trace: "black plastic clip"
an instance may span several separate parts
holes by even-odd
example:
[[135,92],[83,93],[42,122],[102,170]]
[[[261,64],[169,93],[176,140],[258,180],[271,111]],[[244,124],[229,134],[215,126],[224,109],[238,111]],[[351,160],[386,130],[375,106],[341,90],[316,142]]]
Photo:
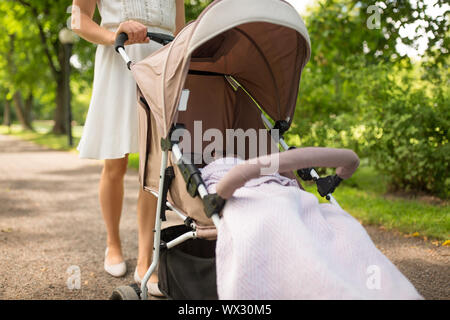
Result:
[[182,160],[178,165],[179,168],[181,172],[186,183],[186,187],[188,192],[191,196],[192,197],[196,197],[198,194],[198,187],[202,184],[204,184],[203,180],[201,176],[201,172],[199,170],[194,164],[190,163],[186,163]]
[[[305,169],[301,169],[297,170],[297,173],[300,178],[304,181],[310,181],[315,179],[311,176],[311,171],[315,168],[303,168]],[[290,147],[289,150],[298,149],[295,147]]]
[[315,168],[303,168],[305,169],[301,169],[297,170],[297,173],[302,180],[305,181],[310,181],[315,179],[311,176],[311,171]]
[[162,221],[166,221],[167,220],[166,215],[166,210],[168,210],[168,208],[166,204],[167,202],[167,195],[172,182],[175,176],[174,169],[172,166],[165,168],[165,175],[162,193],[162,203],[160,215]]
[[160,250],[164,250],[167,249],[167,243],[165,241],[161,240],[160,243]]
[[289,130],[290,126],[288,122],[284,120],[279,120],[277,121],[276,121],[274,126],[272,130],[278,130],[280,139],[282,136],[283,138],[284,133],[285,133]]
[[182,137],[174,137],[173,134],[176,130],[181,130],[185,129],[185,125],[180,123],[178,123],[173,125],[170,131],[168,137],[170,138],[163,139],[165,138],[161,138],[161,147],[162,151],[171,151],[174,144],[179,144],[180,142],[180,138]]
[[184,221],[184,225],[190,228],[191,228],[191,224],[195,221],[190,217],[187,217]]
[[225,205],[226,201],[226,200],[222,198],[217,194],[209,194],[203,198],[204,207],[207,218],[211,218],[213,214],[220,214],[220,213]]
[[333,176],[329,176],[322,178],[320,178],[316,180],[317,189],[319,193],[322,197],[326,197],[328,201],[329,200],[327,196],[333,193],[338,186],[342,180],[338,175],[331,175]]
[[167,139],[161,138],[161,150],[164,151],[171,151],[172,149],[173,144],[172,143],[170,139]]

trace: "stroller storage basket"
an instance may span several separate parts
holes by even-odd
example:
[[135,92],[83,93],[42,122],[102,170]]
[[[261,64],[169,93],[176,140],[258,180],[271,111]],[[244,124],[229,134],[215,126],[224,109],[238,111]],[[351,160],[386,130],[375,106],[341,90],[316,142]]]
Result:
[[[191,239],[171,249],[161,249],[158,272],[159,280],[159,288],[168,298],[178,300],[217,300],[215,252],[216,241],[211,241],[199,239]],[[192,230],[184,225],[180,225],[161,230],[161,241],[168,242],[183,234]]]

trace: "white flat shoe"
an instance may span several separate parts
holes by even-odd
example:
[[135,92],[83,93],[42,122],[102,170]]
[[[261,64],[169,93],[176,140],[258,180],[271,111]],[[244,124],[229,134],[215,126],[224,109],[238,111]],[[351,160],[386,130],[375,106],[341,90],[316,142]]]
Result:
[[108,252],[108,248],[106,248],[105,252],[105,256],[104,267],[105,271],[114,277],[121,277],[125,275],[127,270],[126,265],[126,264],[124,261],[120,263],[112,265],[107,264],[106,259]]
[[[158,297],[164,297],[164,294],[159,290],[158,283],[156,283],[148,281],[147,284],[148,293],[153,296]],[[134,281],[139,285],[141,285],[142,281],[142,280],[139,276],[136,267],[134,275]]]

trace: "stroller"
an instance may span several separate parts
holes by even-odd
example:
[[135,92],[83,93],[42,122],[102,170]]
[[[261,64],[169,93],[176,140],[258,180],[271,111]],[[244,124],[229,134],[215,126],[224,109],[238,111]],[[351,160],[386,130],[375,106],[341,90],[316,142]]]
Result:
[[[315,155],[305,160],[303,149],[289,148],[282,135],[290,128],[296,105],[301,73],[310,57],[310,41],[304,22],[292,6],[283,0],[216,0],[205,9],[197,20],[187,25],[174,39],[168,35],[149,33],[150,40],[162,43],[163,47],[142,61],[133,64],[124,49],[127,34],[118,35],[116,49],[122,56],[137,82],[140,148],[140,165],[139,174],[141,187],[158,198],[154,239],[153,261],[139,288],[135,285],[116,288],[111,299],[148,299],[147,282],[158,266],[159,288],[169,299],[217,299],[215,259],[215,242],[221,211],[234,190],[253,177],[250,173],[242,182],[230,175],[221,186],[221,193],[209,194],[199,170],[205,164],[195,158],[205,150],[205,144],[200,145],[196,153],[184,154],[179,144],[189,139],[176,133],[182,129],[190,133],[195,132],[195,121],[202,120],[203,130],[214,129],[224,133],[227,129],[264,130],[280,149],[280,172],[295,172],[298,179],[313,180],[317,183],[319,193],[338,206],[332,194],[340,181],[338,175],[320,178],[312,166],[345,167],[354,170],[355,159],[336,159]],[[180,225],[161,230],[168,209],[182,219]],[[247,145],[244,158],[250,159]]]

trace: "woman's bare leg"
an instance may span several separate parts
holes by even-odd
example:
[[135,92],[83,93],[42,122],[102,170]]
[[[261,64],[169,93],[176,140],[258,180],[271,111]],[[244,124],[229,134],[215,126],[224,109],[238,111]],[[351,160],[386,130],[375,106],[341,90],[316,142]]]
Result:
[[[152,261],[154,234],[157,204],[157,198],[151,194],[145,191],[141,188],[139,192],[137,212],[138,212],[138,229],[139,245],[137,266],[138,276],[142,279],[147,271]],[[150,277],[150,282],[156,282],[158,281],[156,272]]]
[[107,255],[106,262],[111,265],[120,263],[124,261],[122,253],[121,246],[119,227],[122,210],[124,191],[124,177],[127,171],[128,159],[128,155],[123,159],[105,160],[105,162],[101,177],[99,191],[99,196],[102,214],[106,225],[107,235],[108,257]]

